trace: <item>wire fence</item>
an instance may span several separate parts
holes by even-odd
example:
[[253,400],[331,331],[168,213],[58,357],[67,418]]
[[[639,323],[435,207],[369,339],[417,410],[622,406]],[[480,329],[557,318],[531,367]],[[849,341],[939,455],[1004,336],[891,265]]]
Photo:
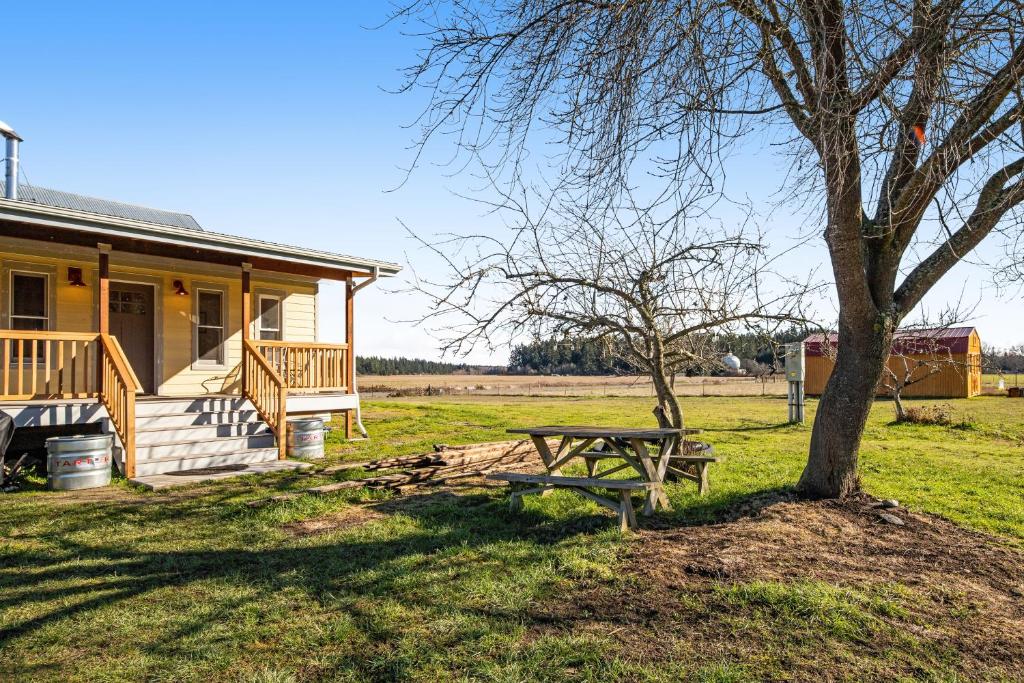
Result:
[[[654,387],[649,378],[597,377],[530,377],[475,375],[432,375],[404,376],[363,376],[360,381],[360,394],[366,398],[379,398],[423,396],[591,397],[647,397],[655,395]],[[781,374],[763,377],[696,377],[678,378],[675,387],[675,394],[686,397],[745,397],[762,396],[785,397],[787,393],[787,381]],[[1024,373],[998,375],[984,374],[982,380],[982,394],[1003,395],[1010,387],[1024,387]]]
[[[413,396],[449,396],[472,395],[486,396],[591,397],[624,397],[655,396],[655,390],[651,381],[638,378],[632,382],[625,382],[620,378],[609,378],[605,383],[590,377],[587,382],[554,382],[550,379],[532,381],[528,376],[511,382],[509,377],[503,375],[499,381],[452,382],[450,378],[440,381],[436,378],[422,377],[422,383],[410,383],[406,377],[401,384],[388,385],[386,377],[364,377],[361,382],[360,395],[369,398]],[[787,389],[785,378],[777,376],[765,378],[745,377],[714,378],[686,378],[675,383],[675,393],[680,396],[785,396]]]
[[1024,373],[1005,373],[1003,374],[983,374],[982,379],[982,391],[987,394],[991,393],[996,394],[1002,393],[1012,387],[1024,387]]

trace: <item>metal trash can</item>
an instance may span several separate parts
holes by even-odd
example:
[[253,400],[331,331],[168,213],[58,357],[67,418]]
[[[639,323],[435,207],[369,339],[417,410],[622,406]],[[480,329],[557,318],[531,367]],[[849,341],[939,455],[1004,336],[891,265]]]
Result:
[[287,456],[302,459],[317,459],[324,458],[324,421],[320,418],[296,418],[288,420],[286,446]]
[[107,434],[53,437],[46,439],[47,455],[47,487],[51,490],[77,490],[105,486],[110,484],[113,459],[112,453],[113,435]]

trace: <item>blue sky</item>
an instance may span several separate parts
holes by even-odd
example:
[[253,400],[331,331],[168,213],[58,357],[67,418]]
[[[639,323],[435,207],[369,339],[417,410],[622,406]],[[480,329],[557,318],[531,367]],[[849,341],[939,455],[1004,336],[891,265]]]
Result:
[[[4,83],[0,116],[23,136],[22,166],[30,183],[193,214],[208,229],[403,262],[410,256],[419,270],[431,268],[406,237],[398,218],[423,234],[474,229],[485,220],[478,207],[452,194],[477,185],[469,176],[448,177],[442,168],[427,164],[395,191],[411,158],[412,131],[406,129],[423,105],[417,96],[390,94],[403,80],[398,70],[414,61],[417,43],[392,27],[370,30],[386,18],[387,3],[129,2],[41,2],[5,7],[5,55],[14,72]],[[424,332],[395,321],[415,317],[424,304],[414,297],[371,287],[359,294],[357,317],[359,354],[437,356],[435,342]],[[934,309],[965,287],[966,299],[981,299],[977,321],[984,340],[998,344],[1024,343],[1020,301],[1001,300],[980,285],[987,277],[981,268],[963,264],[927,301]],[[323,287],[323,339],[341,338],[339,287]],[[801,257],[800,264],[820,262],[826,257],[819,245]],[[756,182],[771,161],[758,159],[749,182]],[[442,145],[428,161],[446,159]],[[760,187],[750,194],[764,196],[771,188]],[[474,360],[485,361],[491,356],[482,350]],[[995,258],[990,248],[980,258]]]

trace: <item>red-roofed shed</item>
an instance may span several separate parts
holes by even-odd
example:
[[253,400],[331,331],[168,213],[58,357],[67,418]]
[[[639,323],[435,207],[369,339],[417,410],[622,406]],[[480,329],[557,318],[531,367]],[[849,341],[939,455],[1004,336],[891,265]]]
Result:
[[[903,330],[896,333],[888,366],[901,377],[905,372],[905,359],[910,359],[911,363],[919,359],[927,360],[940,371],[925,377],[930,369],[922,367],[914,371],[924,378],[906,387],[902,396],[914,397],[967,398],[981,393],[981,341],[976,329],[971,326],[927,329]],[[831,373],[837,348],[837,334],[814,333],[804,341],[806,361],[805,394],[820,396]],[[883,385],[878,390],[879,395],[888,393]]]

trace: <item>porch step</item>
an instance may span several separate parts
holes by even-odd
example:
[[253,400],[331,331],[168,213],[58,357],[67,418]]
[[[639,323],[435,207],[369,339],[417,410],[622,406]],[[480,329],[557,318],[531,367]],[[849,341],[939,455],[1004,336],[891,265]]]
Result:
[[207,426],[226,425],[256,421],[260,419],[255,409],[216,412],[212,411],[171,413],[136,416],[136,425],[138,430],[169,429],[175,427]]
[[136,477],[146,476],[233,465],[247,465],[277,460],[279,454],[275,437],[248,400],[235,396],[204,396],[177,398],[144,398],[136,402]]
[[243,397],[229,396],[206,396],[193,398],[189,397],[157,398],[144,398],[136,401],[136,417],[166,415],[173,415],[203,413],[219,413],[244,410],[253,410],[251,403]]
[[228,454],[213,454],[166,458],[153,460],[137,461],[136,466],[136,477],[141,477],[161,474],[235,465],[248,465],[276,461],[278,457],[278,448],[256,448]]
[[250,436],[269,433],[269,428],[261,421],[239,421],[220,424],[188,424],[182,425],[159,423],[154,427],[148,427],[138,426],[136,434],[136,446],[140,447],[170,443],[203,440],[213,440],[222,438]]
[[273,448],[277,442],[272,432],[254,435],[196,439],[177,441],[163,441],[143,446],[136,444],[136,463],[171,458],[187,458],[203,455],[228,455],[252,449]]

